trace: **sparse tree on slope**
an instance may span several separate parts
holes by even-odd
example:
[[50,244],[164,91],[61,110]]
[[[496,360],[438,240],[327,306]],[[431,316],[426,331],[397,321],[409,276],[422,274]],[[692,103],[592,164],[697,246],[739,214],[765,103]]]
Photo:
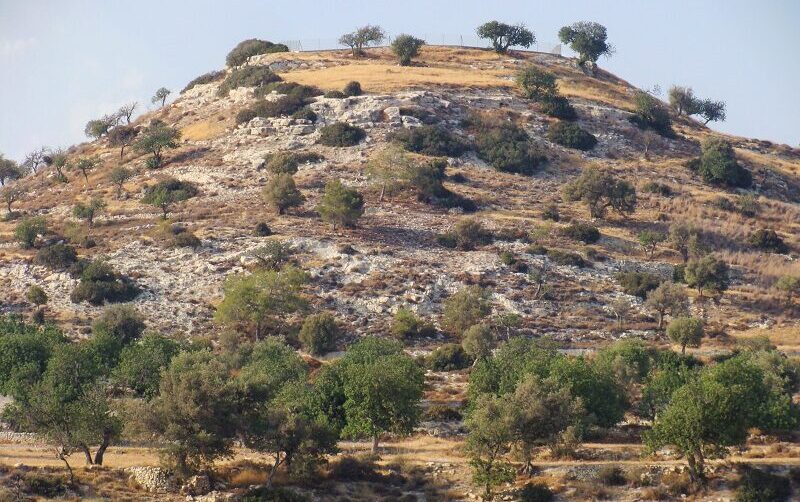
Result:
[[88,158],[81,158],[77,160],[75,164],[75,168],[79,170],[83,175],[85,179],[86,184],[88,185],[88,172],[92,170],[100,164],[100,160],[96,157],[90,157]]
[[595,22],[585,22],[581,21],[561,28],[559,32],[559,38],[564,44],[568,44],[572,49],[579,54],[579,65],[584,66],[588,63],[595,64],[601,55],[611,55],[613,52],[613,48],[607,41],[607,31],[605,27]]
[[138,104],[137,102],[131,102],[120,107],[117,113],[117,115],[126,119],[126,123],[130,125],[132,118],[133,114]]
[[7,159],[0,153],[0,186],[5,186],[10,181],[23,177],[23,173],[18,164],[11,159]]
[[110,174],[110,180],[117,188],[117,199],[121,198],[123,191],[123,184],[133,177],[134,173],[130,170],[122,166],[118,166],[113,169]]
[[685,289],[682,285],[669,282],[664,282],[655,289],[649,292],[645,304],[647,307],[655,311],[658,315],[658,330],[662,329],[664,316],[668,314],[673,317],[688,312],[688,298]]
[[364,47],[371,45],[377,45],[386,39],[386,35],[384,31],[381,27],[373,25],[367,25],[357,29],[356,31],[342,35],[339,40],[340,44],[350,47],[354,57],[358,57],[365,54]]
[[105,209],[107,205],[101,198],[94,197],[87,205],[81,202],[76,203],[73,209],[73,215],[77,218],[86,220],[89,228],[93,227],[94,220],[98,213]]
[[608,172],[591,167],[583,171],[578,178],[565,185],[563,191],[564,198],[568,201],[583,201],[588,205],[592,218],[603,218],[608,208],[612,208],[621,215],[626,216],[634,211],[637,203],[636,193],[634,187],[626,181],[618,179]]
[[150,101],[154,104],[159,104],[163,107],[167,98],[171,91],[164,87],[160,87],[156,92]]
[[108,136],[110,145],[120,148],[120,158],[123,158],[125,148],[133,143],[138,133],[137,129],[135,127],[128,125],[121,125],[111,130]]
[[364,204],[363,197],[357,190],[348,188],[337,179],[330,181],[326,184],[324,194],[320,203],[316,208],[323,220],[332,224],[335,231],[337,224],[346,227],[353,227],[364,212]]
[[687,346],[694,347],[699,347],[704,333],[704,329],[702,320],[696,318],[686,317],[679,317],[672,320],[667,328],[667,335],[669,339],[681,346],[681,353],[684,354]]
[[21,199],[24,193],[21,187],[17,185],[13,185],[4,187],[0,192],[0,198],[6,205],[7,210],[9,215],[13,214],[12,208],[12,204],[17,201]]
[[425,41],[408,34],[402,34],[397,36],[390,46],[392,50],[398,58],[401,66],[406,66],[410,65],[412,58],[417,56],[420,48],[425,45]]

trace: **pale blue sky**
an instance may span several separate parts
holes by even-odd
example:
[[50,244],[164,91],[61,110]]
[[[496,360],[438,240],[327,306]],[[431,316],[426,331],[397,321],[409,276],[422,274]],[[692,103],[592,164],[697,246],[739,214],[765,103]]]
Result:
[[559,27],[580,20],[593,20],[605,25],[617,53],[609,60],[601,59],[600,65],[643,89],[658,85],[665,90],[673,83],[692,86],[698,96],[725,100],[728,104],[728,122],[713,126],[727,132],[797,145],[800,140],[800,58],[796,55],[800,44],[800,0],[645,1],[431,0],[327,0],[216,0],[173,1],[167,0],[0,0],[0,152],[19,160],[28,151],[40,145],[63,146],[84,140],[83,127],[88,120],[113,111],[126,102],[135,100],[147,108],[154,90],[163,85],[177,93],[189,80],[206,71],[223,67],[226,52],[242,39],[256,37],[271,40],[333,38],[364,23],[381,24],[389,33],[472,34],[477,25],[490,19],[526,23],[541,41],[555,41]]

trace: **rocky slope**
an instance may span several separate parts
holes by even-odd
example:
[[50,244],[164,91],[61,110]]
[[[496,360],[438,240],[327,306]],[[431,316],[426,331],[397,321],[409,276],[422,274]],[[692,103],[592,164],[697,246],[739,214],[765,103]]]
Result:
[[[75,201],[101,195],[110,205],[90,233],[98,246],[78,251],[88,257],[102,256],[145,288],[134,304],[146,315],[150,329],[193,336],[216,334],[212,316],[226,275],[246,270],[252,259],[247,255],[270,238],[290,241],[299,252],[299,261],[313,278],[310,291],[317,308],[332,310],[352,327],[349,334],[384,333],[394,310],[405,305],[434,320],[440,315],[442,300],[466,284],[479,283],[491,289],[495,314],[520,313],[525,331],[573,343],[633,335],[658,338],[652,318],[636,297],[629,297],[634,311],[621,331],[608,305],[624,294],[613,275],[622,270],[647,270],[667,277],[681,257],[664,245],[650,262],[635,241],[637,233],[646,228],[666,229],[671,221],[691,221],[714,237],[720,255],[734,265],[734,283],[720,304],[709,309],[710,319],[731,333],[775,324],[794,326],[793,312],[780,305],[772,286],[777,277],[800,270],[793,258],[798,247],[800,152],[784,146],[732,137],[741,161],[753,170],[761,210],[751,218],[728,212],[708,203],[716,197],[734,195],[705,185],[681,164],[699,151],[698,140],[716,133],[686,118],[676,122],[677,139],[655,141],[646,160],[643,155],[645,137],[628,120],[635,88],[608,73],[586,76],[569,59],[527,52],[512,58],[478,50],[426,48],[418,66],[405,69],[394,65],[389,54],[376,49],[367,59],[354,61],[341,52],[266,55],[253,58],[250,64],[267,64],[286,80],[332,89],[350,80],[359,80],[367,94],[343,99],[313,98],[317,123],[292,119],[257,119],[236,127],[235,113],[254,100],[252,88],[238,88],[223,98],[216,96],[217,83],[196,86],[162,109],[137,119],[142,126],[156,117],[183,130],[181,146],[167,154],[169,163],[156,171],[143,168],[144,157],[128,151],[123,159],[103,140],[72,147],[76,155],[98,154],[103,161],[84,184],[79,172],[69,173],[69,183],[59,183],[47,168],[20,182],[28,194],[15,209],[44,216],[59,233],[75,232],[71,209]],[[447,128],[465,134],[460,123],[473,110],[515,115],[550,161],[533,177],[497,172],[471,153],[449,160],[447,188],[478,203],[476,217],[497,235],[510,236],[474,251],[456,251],[439,246],[435,236],[450,229],[463,215],[417,201],[412,193],[401,193],[379,203],[377,189],[369,185],[363,168],[370,155],[387,144],[387,135],[402,128],[419,126],[419,119],[401,114],[400,109],[414,106],[430,111]],[[585,206],[560,202],[561,186],[589,165],[612,170],[639,187],[639,207],[631,218],[598,221],[603,237],[590,250],[561,236],[557,229],[565,223],[544,222],[541,210],[555,201],[566,218],[589,220]],[[33,251],[20,250],[12,238],[14,221],[0,222],[0,309],[25,312],[24,292],[30,284],[40,284],[50,297],[49,312],[80,334],[101,309],[71,302],[68,295],[77,282],[69,276],[32,264]],[[560,89],[577,109],[580,125],[597,136],[599,145],[586,154],[561,147],[545,139],[549,119],[516,93],[511,76],[529,62],[546,67],[558,74]],[[178,205],[171,217],[202,239],[200,248],[164,248],[155,236],[159,211],[139,203],[142,188],[168,176],[196,183],[201,195]],[[259,193],[270,175],[262,168],[264,155],[283,151],[306,151],[322,154],[324,161],[301,166],[295,178],[307,200],[301,209],[279,217],[264,205]],[[314,211],[326,181],[336,177],[365,193],[367,210],[356,229],[332,231]],[[523,233],[534,233],[543,244],[595,256],[592,266],[580,269],[551,263],[546,257],[527,254]],[[531,266],[547,265],[552,294],[548,299],[534,299],[528,274],[515,272],[499,260],[498,252],[509,249]],[[321,126],[342,121],[365,128],[368,137],[355,147],[333,148],[316,144]],[[792,248],[790,255],[769,255],[749,249],[743,241],[754,229],[775,228]],[[128,197],[117,201],[108,174],[118,164],[137,171],[125,187]],[[650,180],[669,184],[676,194],[670,198],[640,190]],[[277,235],[258,238],[252,231],[258,222],[266,222]]]

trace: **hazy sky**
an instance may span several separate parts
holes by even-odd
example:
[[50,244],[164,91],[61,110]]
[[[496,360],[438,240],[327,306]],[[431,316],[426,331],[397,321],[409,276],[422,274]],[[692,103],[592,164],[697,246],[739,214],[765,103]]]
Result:
[[27,151],[41,145],[64,146],[84,140],[84,123],[135,99],[146,109],[155,90],[163,85],[176,92],[198,74],[223,67],[225,54],[240,40],[254,37],[273,40],[333,38],[362,24],[379,24],[391,33],[472,35],[476,26],[490,19],[527,24],[541,41],[556,41],[559,27],[580,20],[594,20],[607,26],[611,43],[617,48],[613,57],[599,64],[639,87],[667,89],[673,83],[692,86],[697,95],[727,101],[728,122],[713,126],[727,132],[797,145],[800,141],[800,57],[796,54],[800,46],[800,0],[647,1],[557,0],[544,1],[430,0],[327,0],[192,0],[0,0],[0,152],[20,160]]

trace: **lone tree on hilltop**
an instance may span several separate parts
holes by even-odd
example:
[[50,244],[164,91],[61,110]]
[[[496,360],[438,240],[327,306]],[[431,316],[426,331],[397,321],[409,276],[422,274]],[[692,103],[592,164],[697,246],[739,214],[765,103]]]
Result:
[[408,66],[413,58],[417,56],[420,48],[425,45],[425,41],[408,34],[402,34],[397,36],[391,45],[392,52],[398,57],[400,66]]
[[371,45],[378,45],[386,39],[386,33],[380,26],[374,25],[367,25],[357,29],[356,31],[342,35],[339,40],[340,44],[350,47],[354,57],[359,57],[365,55],[364,47]]
[[569,45],[571,49],[579,54],[578,64],[583,67],[588,63],[595,65],[600,56],[613,54],[613,48],[607,41],[607,32],[606,28],[598,23],[581,21],[561,28],[558,35],[562,43]]
[[526,28],[524,24],[511,25],[495,21],[490,21],[478,27],[476,31],[479,38],[491,40],[493,49],[498,53],[506,53],[510,46],[518,46],[527,48],[534,44],[536,39],[533,33]]
[[326,184],[324,194],[320,203],[316,208],[323,220],[332,224],[335,231],[337,224],[346,227],[353,227],[364,212],[364,202],[363,197],[357,190],[346,187],[338,179],[330,181]]
[[164,106],[166,100],[171,91],[164,87],[159,88],[151,99],[152,104],[158,104],[160,101],[160,106]]

